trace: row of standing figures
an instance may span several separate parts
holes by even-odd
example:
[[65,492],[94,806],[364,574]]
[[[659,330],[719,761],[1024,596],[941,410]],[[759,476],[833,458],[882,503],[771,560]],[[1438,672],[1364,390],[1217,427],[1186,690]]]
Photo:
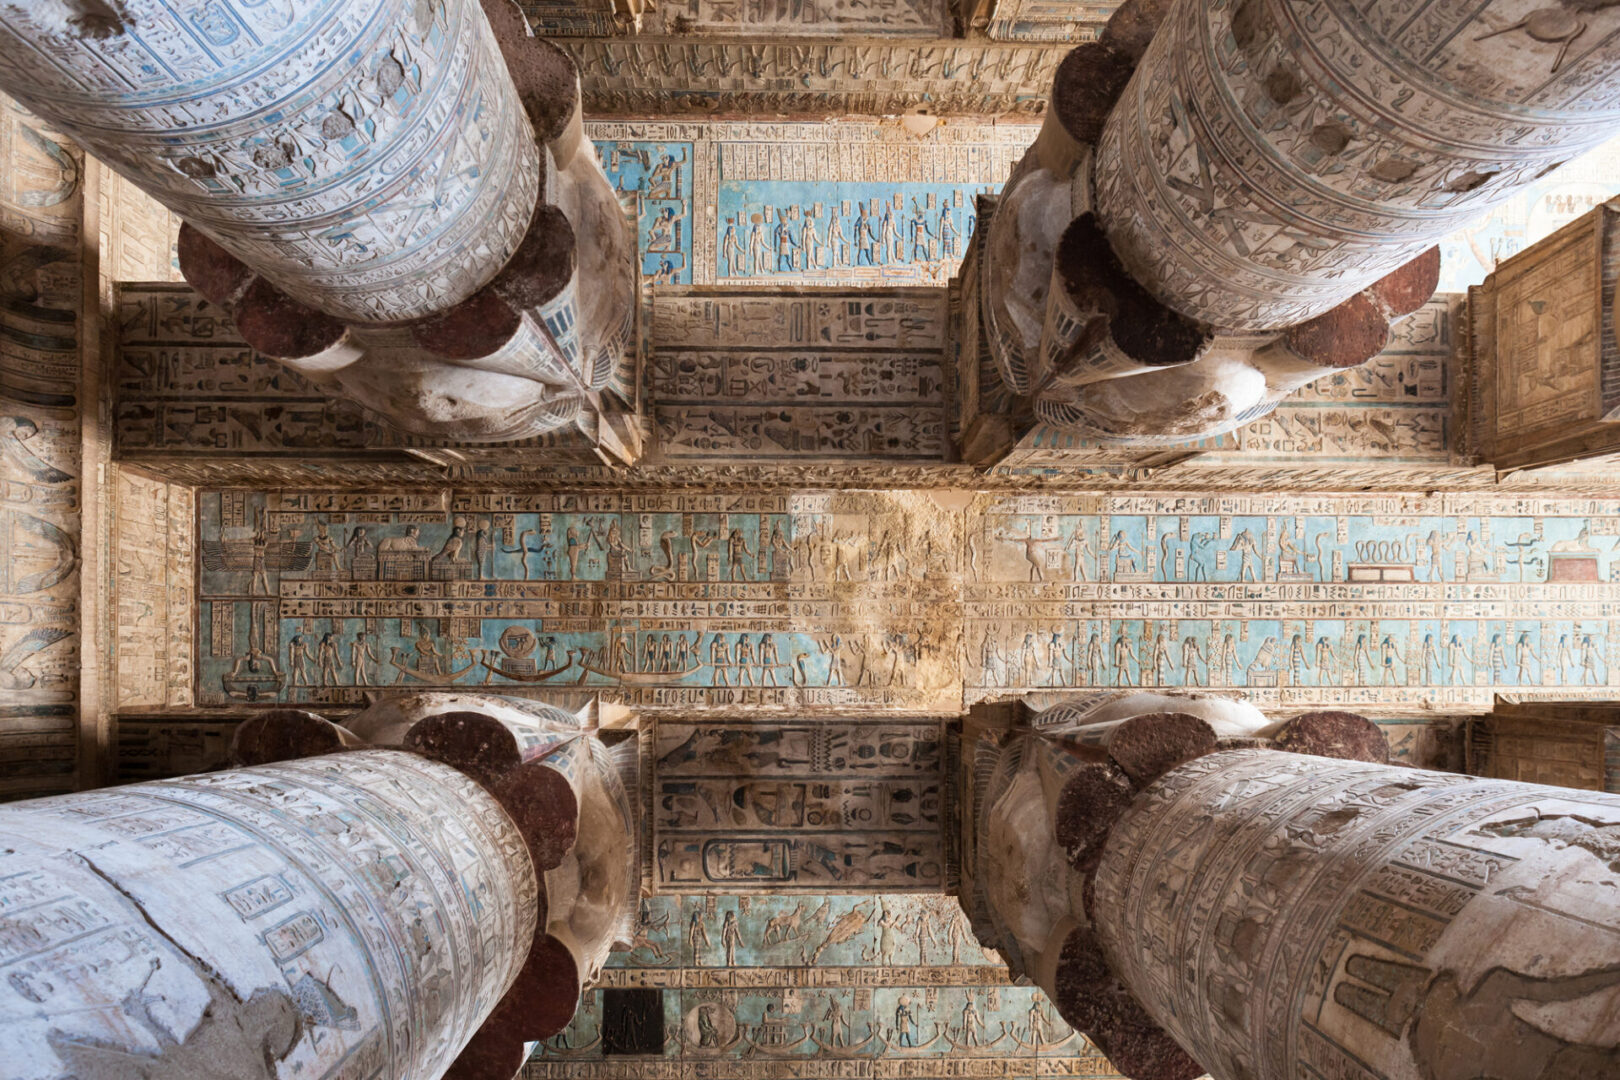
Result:
[[[796,223],[782,208],[776,208],[770,221],[757,214],[747,221],[741,212],[726,219],[721,231],[720,252],[725,270],[723,276],[738,277],[854,267],[951,263],[961,256],[961,236],[971,234],[976,218],[968,213],[966,231],[958,226],[955,207],[943,204],[931,223],[925,207],[913,198],[910,217],[897,218],[890,203],[884,202],[881,214],[870,213],[863,201],[853,219],[842,217],[836,205],[830,206],[825,225],[818,228],[816,216],[802,208]],[[649,234],[649,252],[659,250],[660,226],[656,217]]]
[[1429,632],[1414,649],[1402,649],[1391,634],[1359,633],[1349,645],[1319,635],[1313,643],[1302,634],[1292,634],[1286,649],[1272,636],[1265,636],[1248,662],[1242,660],[1235,634],[1182,637],[1179,643],[1160,631],[1134,641],[1121,629],[1109,644],[1104,633],[1092,632],[1082,646],[1078,635],[1066,643],[1062,630],[1026,631],[1019,646],[1008,650],[988,628],[980,643],[980,672],[988,683],[1004,686],[1243,686],[1287,680],[1290,685],[1447,685],[1472,684],[1478,671],[1492,684],[1537,685],[1550,674],[1563,685],[1606,685],[1609,675],[1598,634],[1561,634],[1550,656],[1537,647],[1530,631],[1492,634],[1481,650],[1454,633],[1442,644]]

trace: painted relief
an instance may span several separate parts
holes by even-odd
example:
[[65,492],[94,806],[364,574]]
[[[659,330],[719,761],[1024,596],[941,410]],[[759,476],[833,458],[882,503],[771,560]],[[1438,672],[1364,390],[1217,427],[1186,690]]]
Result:
[[942,721],[847,723],[820,720],[810,723],[657,722],[654,731],[652,806],[655,889],[661,893],[940,891],[946,886],[947,808]]
[[577,36],[611,36],[617,32],[611,0],[591,0],[587,4],[575,0],[519,0],[519,5],[528,19],[536,36],[547,38]]
[[726,177],[755,172],[747,159],[756,155],[754,147],[722,146],[718,246],[720,280],[762,283],[786,278],[796,281],[871,279],[881,282],[944,282],[956,271],[976,223],[973,196],[995,191],[992,185],[974,188],[901,182],[880,196],[870,196],[868,185],[818,182],[756,184]]
[[943,358],[947,313],[945,296],[937,290],[847,291],[793,296],[740,290],[662,293],[655,302],[648,396],[657,438],[656,454],[668,460],[763,460],[813,457],[940,461],[945,456]]
[[1042,41],[1078,43],[1095,40],[1119,4],[1112,0],[1001,0],[993,8],[986,32],[992,39],[1004,41]]
[[104,302],[111,302],[113,285],[120,282],[181,281],[176,247],[180,222],[177,216],[126,179],[92,159],[100,194],[100,262]]
[[1562,235],[1539,258],[1522,260],[1503,268],[1496,276],[1493,337],[1496,345],[1489,372],[1495,448],[1507,452],[1556,430],[1577,426],[1601,414],[1601,280],[1603,214],[1589,218],[1590,227],[1577,227]]
[[[1183,446],[1198,455],[1188,462],[1188,472],[1269,464],[1316,468],[1365,467],[1372,458],[1383,477],[1399,466],[1449,467],[1452,430],[1450,359],[1457,318],[1453,297],[1439,296],[1396,325],[1388,348],[1367,363],[1317,380],[1294,392],[1273,410],[1231,433]],[[1101,462],[1138,460],[1141,449],[1100,446],[1091,440],[1040,425],[1025,438],[1011,460],[1023,466],[1068,464],[1078,459]],[[1255,488],[1269,486],[1261,476],[1250,485]]]
[[[708,1067],[758,1077],[832,1078],[856,1075],[882,1080],[943,1074],[968,1077],[1113,1077],[1117,1075],[1089,1043],[1069,1029],[1039,989],[1009,985],[1004,965],[981,949],[957,903],[948,897],[885,895],[652,897],[643,902],[633,950],[615,955],[599,990],[587,994],[571,1029],[539,1046],[524,1073],[527,1080],[566,1080],[586,1074],[604,1080],[676,1080]],[[625,988],[653,988],[658,1008],[648,1023],[660,1033],[662,1051],[653,1058],[604,1055],[604,995]]]
[[[5,82],[42,115],[52,117],[100,160],[137,181],[188,221],[208,223],[207,232],[245,265],[267,270],[288,296],[353,323],[400,321],[433,314],[471,292],[467,280],[488,280],[518,246],[533,212],[540,161],[493,35],[476,4],[381,0],[364,7],[313,0],[211,2],[198,11],[169,0],[154,0],[128,12],[131,27],[117,50],[98,47],[93,37],[57,33],[51,5],[10,5],[0,13],[0,68]],[[358,63],[348,71],[325,66],[335,53],[391,59],[381,66]],[[376,186],[375,171],[388,170],[392,184]]]
[[116,447],[121,454],[155,451],[173,454],[224,452],[236,455],[292,450],[308,452],[363,449],[381,440],[380,424],[355,403],[319,390],[291,369],[257,354],[242,341],[223,312],[182,283],[118,289],[115,309],[120,346],[114,377],[118,401],[115,407]]
[[355,703],[376,686],[599,689],[641,707],[807,708],[827,715],[844,708],[958,712],[962,702],[1080,686],[1240,687],[1261,705],[1488,707],[1495,694],[1602,698],[1620,683],[1620,628],[1611,609],[1620,586],[1620,508],[1606,502],[1527,497],[1089,496],[981,495],[968,511],[949,511],[925,493],[468,493],[343,495],[214,491],[199,497],[198,704]]
[[1612,504],[1490,498],[1425,500],[1235,496],[1168,498],[982,496],[968,526],[969,573],[965,596],[968,701],[1054,687],[1232,687],[1260,705],[1343,706],[1426,702],[1445,707],[1488,707],[1496,693],[1603,698],[1620,682],[1620,625],[1611,608],[1620,590],[1620,531]]
[[958,522],[931,499],[918,493],[696,494],[466,492],[445,509],[437,495],[302,495],[204,492],[199,501],[199,704],[356,703],[369,687],[501,687],[501,693],[556,686],[599,688],[638,706],[729,706],[936,710],[957,708],[954,572]]
[[[997,190],[1036,129],[1017,125],[947,124],[919,138],[895,124],[751,123],[717,121],[700,124],[587,123],[609,177],[638,217],[644,274],[655,284],[886,286],[944,284],[959,266],[976,223],[974,196]],[[694,207],[714,208],[700,220]]]
[[77,149],[7,100],[0,97],[0,797],[44,794],[71,789],[76,758],[80,660],[79,617],[81,419],[79,389],[83,288],[80,244],[83,157]]
[[1492,209],[1488,214],[1442,241],[1442,269],[1439,289],[1443,292],[1460,292],[1481,282],[1505,260],[1545,238],[1620,193],[1620,139],[1615,139],[1572,161]]
[[654,285],[689,284],[693,281],[692,252],[692,195],[694,147],[692,142],[668,143],[636,141],[601,141],[596,144],[606,176],[637,222],[642,260],[641,273]]
[[[183,283],[120,284],[113,293],[118,345],[112,379],[115,453],[120,459],[161,464],[166,477],[219,469],[290,485],[311,482],[366,484],[420,482],[426,469],[405,447],[447,445],[442,441],[406,435],[355,402],[329,394],[292,370],[248,348],[224,313]],[[503,444],[501,453],[509,462],[536,451],[548,462],[600,461],[587,437],[572,429]]]

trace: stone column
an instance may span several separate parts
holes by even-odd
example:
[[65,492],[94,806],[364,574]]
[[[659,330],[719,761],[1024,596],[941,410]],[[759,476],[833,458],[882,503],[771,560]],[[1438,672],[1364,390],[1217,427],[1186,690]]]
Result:
[[293,299],[344,321],[395,322],[436,314],[487,284],[517,249],[533,215],[541,176],[540,156],[492,32],[475,0],[218,0],[199,9],[162,0],[9,0],[0,6],[0,85]]
[[1212,327],[1241,332],[1285,329],[1326,312],[1412,259],[1486,209],[1620,130],[1620,12],[1611,5],[1449,5],[1436,0],[1384,0],[1373,9],[1345,0],[1299,5],[1277,0],[1184,0],[1172,8],[1109,117],[1096,148],[1096,209],[1103,230],[1131,276],[1173,310]]
[[341,1076],[434,1080],[444,1074],[520,974],[536,927],[537,881],[521,830],[495,799],[459,770],[417,755],[396,751],[362,751],[27,802],[0,808],[0,969],[0,1060],[7,1078],[53,1080],[60,1077],[271,1078]]
[[510,0],[216,0],[197,10],[164,0],[0,0],[0,84],[182,218],[179,261],[189,283],[232,316],[246,342],[322,385],[362,403],[411,434],[458,441],[518,441],[577,424],[621,461],[639,454],[638,425],[606,419],[621,412],[603,393],[629,394],[625,370],[633,362],[637,272],[629,224],[599,167],[579,150],[577,70],[561,51],[535,38]]
[[[611,949],[630,942],[642,877],[638,818],[622,777],[636,774],[636,743],[632,738],[609,749],[596,732],[595,706],[575,715],[542,703],[478,693],[419,693],[386,697],[347,723],[354,735],[375,745],[396,745],[461,769],[484,785],[519,826],[540,881],[541,911],[525,962],[510,992],[462,1053],[450,1075],[455,1080],[509,1080],[526,1058],[525,1043],[557,1035],[571,1022],[584,989],[597,981]],[[344,729],[310,734],[311,742],[328,742]]]
[[1307,1075],[1424,1080],[1609,1076],[1620,1072],[1620,797],[1255,750],[1216,754],[1182,766],[1143,792],[1114,826],[1095,877],[1096,933],[1112,970],[1153,1017],[1216,1078],[1279,1080]]
[[1027,732],[987,733],[966,756],[963,901],[981,939],[1046,990],[1061,1014],[1134,1080],[1280,1080],[1304,1076],[1394,1080],[1509,1080],[1606,1075],[1620,1067],[1620,914],[1611,894],[1620,886],[1620,797],[1392,767],[1378,729],[1355,715],[1325,711],[1274,724],[1243,702],[1211,695],[1109,695],[1035,715]]
[[1437,240],[1620,129],[1620,8],[1610,4],[1448,6],[1436,0],[1392,0],[1369,12],[1347,0],[1301,6],[1278,0],[1128,0],[1112,16],[1099,41],[1080,46],[1059,66],[1042,135],[1002,191],[981,260],[982,336],[1012,400],[999,417],[969,420],[962,450],[970,460],[989,464],[1038,423],[1114,447],[1170,448],[1226,434],[1267,413],[1301,385],[1370,360],[1387,345],[1392,324],[1428,301],[1439,279]]

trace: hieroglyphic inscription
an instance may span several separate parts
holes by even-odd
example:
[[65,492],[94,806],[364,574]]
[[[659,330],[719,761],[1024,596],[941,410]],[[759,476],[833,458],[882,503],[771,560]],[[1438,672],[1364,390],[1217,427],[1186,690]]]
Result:
[[1006,41],[1028,41],[1081,42],[1093,40],[1119,5],[1113,0],[1000,0],[994,6],[985,31],[992,39]]
[[116,295],[118,346],[114,378],[116,451],[125,457],[158,450],[168,455],[227,452],[234,456],[292,450],[313,453],[362,450],[383,441],[378,422],[357,405],[319,390],[294,371],[254,352],[241,339],[225,314],[183,284],[120,287]]
[[[600,687],[642,707],[851,708],[926,712],[958,708],[955,572],[959,518],[922,493],[670,494],[589,491],[537,493],[467,491],[456,495],[448,512],[436,496],[247,494],[238,524],[226,524],[227,496],[209,491],[200,500],[198,657],[199,704],[360,701],[369,687],[498,685],[508,693],[555,682]],[[229,624],[235,652],[220,658],[211,637],[223,617]]]
[[[117,346],[114,372],[114,452],[119,459],[166,467],[164,475],[186,481],[185,463],[195,462],[205,471],[211,458],[231,463],[232,478],[302,483],[323,475],[335,483],[417,483],[442,478],[443,470],[426,451],[456,444],[403,434],[370,410],[319,389],[296,372],[248,348],[223,312],[183,284],[120,285],[115,292]],[[549,463],[600,460],[588,438],[571,428],[502,446],[502,456],[511,462],[531,455]]]
[[1504,265],[1494,276],[1494,349],[1490,374],[1496,451],[1510,452],[1548,433],[1600,415],[1601,277],[1604,214],[1597,212],[1559,233],[1546,244]]
[[1387,705],[1424,701],[1454,709],[1488,708],[1495,694],[1604,698],[1620,680],[1620,626],[1613,613],[1620,567],[1610,534],[1614,503],[1473,497],[1437,498],[1091,497],[983,496],[969,520],[964,632],[969,700],[1052,687],[1240,687],[1257,703],[1282,706]]
[[[585,111],[592,116],[738,115],[899,116],[925,105],[932,115],[972,117],[1006,116],[1039,117],[1056,69],[1071,44],[951,39],[924,41],[854,41],[807,39],[794,42],[705,40],[676,36],[562,41],[582,67]],[[1085,27],[1079,40],[1090,39],[1096,31]]]
[[1470,222],[1442,242],[1441,292],[1460,292],[1480,283],[1505,260],[1532,246],[1620,193],[1620,137],[1565,164],[1541,180],[1528,185],[1520,194],[1496,207],[1489,216]]
[[[1610,1071],[1618,1059],[1608,1032],[1550,1020],[1571,1014],[1572,1003],[1613,1002],[1620,991],[1620,941],[1614,933],[1614,837],[1620,830],[1620,798],[1497,781],[1247,750],[1212,755],[1175,770],[1143,794],[1114,827],[1095,880],[1099,936],[1116,972],[1147,1009],[1212,1073],[1275,1080],[1302,1075],[1371,1078],[1413,1075],[1543,1077],[1568,1067]],[[1521,1008],[1532,995],[1542,1009]]]
[[[116,169],[307,305],[356,322],[402,320],[434,313],[464,298],[498,271],[524,235],[535,205],[540,164],[518,97],[487,21],[476,3],[458,0],[427,5],[385,0],[358,5],[298,0],[267,6],[256,0],[212,0],[202,13],[170,0],[125,4],[118,49],[103,48],[98,35],[59,33],[63,16],[50,5],[9,6],[0,16],[0,83]],[[379,170],[393,177],[386,187],[373,183]]]
[[238,719],[184,713],[167,716],[122,715],[117,718],[114,735],[116,743],[114,781],[124,783],[171,778],[220,769],[229,765],[229,748]]
[[617,190],[636,205],[644,272],[655,284],[800,285],[880,287],[945,283],[959,265],[977,223],[975,196],[998,188],[1037,131],[1033,126],[965,122],[941,126],[920,136],[891,122],[755,123],[712,121],[701,123],[632,123],[599,121],[585,125]]
[[655,849],[654,882],[660,892],[933,891],[946,886],[946,811],[944,737],[941,721],[757,723],[667,720],[656,723],[650,815]]
[[117,629],[115,645],[115,706],[120,709],[134,707],[179,707],[191,704],[193,678],[191,669],[195,574],[193,559],[194,502],[191,489],[156,481],[116,468],[109,470],[113,512],[112,593]]
[[657,453],[666,460],[842,457],[939,460],[944,456],[942,363],[946,296],[939,290],[894,290],[785,296],[737,290],[660,293],[655,303],[649,397],[658,440]]
[[81,243],[83,155],[72,145],[6,99],[0,98],[0,309],[0,797],[43,794],[72,789],[75,766],[80,674],[79,618],[81,407],[80,394],[81,326],[84,310]]
[[[1096,146],[1096,207],[1111,244],[1132,276],[1175,310],[1217,326],[1246,331],[1282,328],[1320,314],[1400,266],[1499,200],[1602,141],[1610,131],[1577,102],[1611,102],[1620,80],[1620,12],[1605,11],[1600,38],[1591,38],[1586,21],[1540,40],[1506,14],[1424,0],[1385,4],[1366,20],[1357,5],[1333,0],[1304,11],[1279,2],[1248,9],[1235,4],[1179,5],[1165,19]],[[1266,91],[1265,82],[1280,66],[1299,75],[1284,106]],[[1347,95],[1341,86],[1390,86],[1385,96]],[[1332,167],[1324,169],[1323,132],[1333,137]],[[1309,39],[1312,60],[1298,60]],[[1221,47],[1237,35],[1241,48]],[[1265,132],[1251,140],[1236,132]]]
[[1465,376],[1468,382],[1470,452],[1499,468],[1531,466],[1571,459],[1596,459],[1620,449],[1620,437],[1613,422],[1620,414],[1620,340],[1616,336],[1615,291],[1620,279],[1620,201],[1611,200],[1504,263],[1480,286],[1470,290]]
[[119,174],[91,158],[100,195],[100,264],[104,302],[110,301],[113,286],[121,282],[181,281],[176,247],[180,222],[176,215]]
[[979,947],[958,904],[948,897],[885,894],[876,896],[656,896],[643,901],[632,950],[615,954],[600,983],[605,988],[653,988],[661,993],[666,1041],[659,1058],[603,1056],[601,992],[587,993],[569,1031],[540,1045],[523,1074],[529,1080],[679,1080],[702,1068],[762,1080],[859,1076],[880,1080],[947,1074],[962,1077],[1118,1077],[1112,1067],[1084,1038],[1072,1032],[1037,988],[1009,985],[1005,967]]
[[[30,802],[0,810],[8,863],[0,894],[10,925],[0,940],[9,1075],[33,1080],[101,1070],[107,1060],[152,1059],[186,1073],[204,1059],[218,1075],[253,1075],[267,1058],[315,1075],[403,1076],[441,1073],[510,983],[532,938],[536,915],[536,879],[521,836],[491,797],[460,772],[417,756],[388,751],[365,752]],[[406,1024],[422,1037],[397,1039],[397,1024]]]
[[[964,701],[1094,686],[1215,686],[1239,688],[1263,706],[1482,709],[1497,696],[1604,699],[1620,681],[1620,631],[1612,608],[1619,588],[1614,501],[1526,496],[1169,496],[986,494],[959,511],[922,492],[697,494],[587,489],[537,494],[471,490],[441,495],[279,493],[200,496],[198,703],[356,703],[371,686],[499,685],[514,692],[555,683],[599,687],[643,707],[745,707],[836,714],[841,707],[957,712]],[[222,627],[232,646],[212,646]]]
[[802,0],[794,4],[775,0],[673,0],[651,8],[643,29],[711,37],[761,37],[773,39],[809,37],[917,37],[935,39],[948,34],[947,0]]

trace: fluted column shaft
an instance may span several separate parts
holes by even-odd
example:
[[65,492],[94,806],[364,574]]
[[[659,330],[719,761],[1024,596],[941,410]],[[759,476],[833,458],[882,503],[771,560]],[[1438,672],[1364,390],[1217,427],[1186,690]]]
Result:
[[360,751],[15,804],[0,808],[0,1068],[9,1080],[48,1080],[68,1076],[234,1077],[344,1076],[431,1080],[443,1075],[516,979],[529,952],[538,912],[536,875],[521,831],[491,795],[454,767],[400,751]]
[[14,96],[295,300],[343,321],[396,322],[440,314],[493,280],[523,239],[537,204],[542,166],[535,138],[478,0],[214,0],[206,5],[170,0],[0,0],[0,89]]

